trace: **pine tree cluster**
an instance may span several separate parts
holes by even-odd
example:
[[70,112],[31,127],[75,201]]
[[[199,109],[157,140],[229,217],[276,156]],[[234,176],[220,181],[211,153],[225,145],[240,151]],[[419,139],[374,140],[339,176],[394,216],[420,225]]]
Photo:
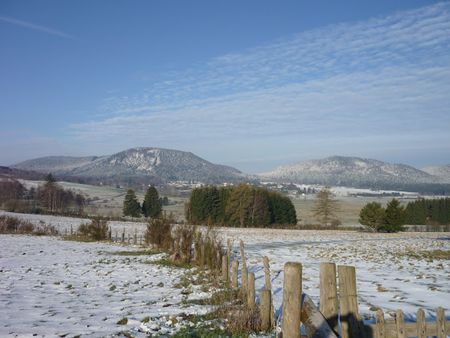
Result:
[[127,192],[123,204],[123,215],[137,218],[141,216],[141,213],[145,217],[156,218],[160,217],[162,213],[162,206],[164,199],[159,198],[158,192],[156,188],[151,185],[147,190],[144,200],[141,206],[135,194],[134,190],[130,189]]
[[431,224],[445,225],[450,224],[450,198],[443,198],[439,199],[420,199],[413,202],[409,202],[406,207],[405,212],[405,219],[407,224],[416,225],[433,225]]
[[186,218],[190,223],[197,224],[205,223],[225,226],[248,227],[267,227],[274,224],[281,225],[295,225],[297,221],[295,209],[290,199],[276,192],[272,192],[262,188],[243,184],[235,187],[218,187],[212,186],[197,188],[193,190],[189,201],[186,206]]

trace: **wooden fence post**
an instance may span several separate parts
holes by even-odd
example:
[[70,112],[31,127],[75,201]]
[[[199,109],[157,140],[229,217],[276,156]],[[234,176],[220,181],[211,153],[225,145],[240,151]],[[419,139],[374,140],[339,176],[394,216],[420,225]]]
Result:
[[125,229],[123,229],[122,236],[122,241],[124,244],[125,240]]
[[255,274],[253,273],[248,273],[248,277],[247,294],[247,302],[248,308],[252,311],[254,311],[256,306],[255,303]]
[[397,310],[396,313],[395,320],[397,332],[397,338],[405,338],[406,336],[405,330],[404,315],[402,311],[401,310]]
[[443,308],[441,307],[440,306],[437,310],[436,323],[437,321],[437,337],[440,338],[445,338],[446,336],[446,329],[445,316],[445,312]]
[[356,274],[354,266],[338,266],[339,288],[340,315],[341,323],[341,334],[342,338],[355,338],[364,337],[364,329],[358,309],[357,291],[356,284]]
[[231,272],[232,272],[231,286],[233,289],[237,289],[238,287],[238,275],[239,261],[235,260],[232,263],[232,268]]
[[417,337],[420,338],[426,338],[426,330],[425,313],[423,309],[419,309],[417,312],[416,319],[417,323]]
[[302,267],[301,263],[289,262],[284,265],[283,297],[282,331],[284,338],[299,338],[300,336],[301,301],[302,289]]
[[242,294],[245,295],[246,295],[247,284],[248,280],[248,272],[247,268],[245,255],[244,248],[244,243],[241,239],[240,241],[240,250],[242,265],[241,271],[242,287]]
[[384,314],[382,310],[380,308],[376,313],[376,337],[379,338],[386,338],[385,327],[385,323]]
[[229,281],[228,266],[228,259],[226,255],[223,255],[222,258],[222,278],[224,283],[228,286]]
[[269,331],[273,328],[272,323],[272,318],[271,311],[272,307],[271,294],[271,290],[267,289],[262,289],[260,292],[260,313],[261,327],[261,331],[265,332]]
[[203,268],[204,268],[205,264],[205,244],[206,243],[202,242],[200,248],[200,267]]
[[134,237],[133,244],[136,245],[137,245],[137,230],[135,229]]
[[320,263],[320,311],[327,321],[329,325],[335,333],[338,333],[338,303],[337,290],[336,277],[337,279],[336,270],[336,265],[333,263]]
[[[263,257],[263,261],[265,276],[265,288],[270,291],[272,290],[270,274],[270,269],[269,258],[266,256]],[[274,307],[272,301],[271,302],[271,309],[270,313],[271,317],[270,319],[271,323],[271,328],[275,327],[275,316]]]

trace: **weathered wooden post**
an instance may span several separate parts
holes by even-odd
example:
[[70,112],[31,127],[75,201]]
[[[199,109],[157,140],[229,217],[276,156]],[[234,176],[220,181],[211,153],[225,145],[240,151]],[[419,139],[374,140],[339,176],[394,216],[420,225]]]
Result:
[[246,295],[247,291],[248,273],[245,255],[244,248],[244,243],[241,239],[240,242],[240,251],[242,264],[241,273],[242,295]]
[[228,264],[228,260],[227,255],[223,255],[222,258],[222,278],[224,283],[228,286],[229,281]]
[[446,332],[445,313],[444,309],[441,307],[440,306],[437,310],[436,322],[437,326],[437,337],[440,338],[444,338],[447,336]]
[[[269,258],[266,256],[263,257],[263,261],[265,276],[265,288],[270,291],[271,291],[272,290],[270,274],[270,269]],[[271,317],[270,319],[271,323],[271,328],[275,327],[275,314],[272,299],[270,301],[271,309],[270,313]],[[272,297],[272,293],[270,292],[270,297]]]
[[202,241],[200,248],[200,267],[203,268],[204,268],[205,264],[205,243]]
[[137,245],[137,229],[135,229],[133,243],[135,245]]
[[112,231],[111,227],[109,227],[108,234],[108,239],[111,241],[113,241],[112,236]]
[[260,292],[260,313],[261,327],[261,331],[265,332],[269,331],[273,328],[272,323],[272,318],[271,313],[272,309],[271,294],[271,290],[267,289],[262,289]]
[[256,309],[255,300],[255,274],[253,273],[248,273],[248,277],[247,294],[247,302],[248,308],[252,311],[254,311]]
[[417,312],[416,319],[417,323],[417,337],[420,338],[425,338],[427,337],[426,332],[426,326],[425,317],[425,313],[423,309],[419,309]]
[[302,297],[301,320],[306,332],[306,336],[310,338],[335,338],[339,337],[335,334],[322,314],[307,294],[303,294]]
[[230,266],[231,262],[231,260],[232,244],[231,239],[227,239],[227,252],[228,266]]
[[320,263],[320,311],[327,321],[329,325],[335,333],[338,333],[338,304],[336,276],[336,265],[333,263]]
[[231,286],[233,289],[237,289],[238,287],[238,275],[239,261],[235,260],[232,263],[231,276],[232,274],[231,282]]
[[131,242],[131,235],[132,234],[128,233],[128,238],[127,243],[130,244]]
[[341,323],[341,334],[342,338],[355,338],[364,337],[364,326],[363,328],[361,317],[358,310],[358,306],[356,282],[356,274],[354,266],[338,266],[339,288],[340,315]]
[[386,338],[385,322],[384,315],[383,311],[380,308],[376,313],[376,337],[379,338]]
[[406,336],[405,330],[404,315],[402,311],[401,310],[397,310],[396,312],[395,321],[397,332],[397,338],[405,338]]
[[300,336],[301,301],[302,289],[302,267],[301,263],[289,262],[284,265],[283,299],[282,329],[283,338],[299,338]]
[[125,228],[123,228],[122,237],[122,243],[126,242],[125,241]]

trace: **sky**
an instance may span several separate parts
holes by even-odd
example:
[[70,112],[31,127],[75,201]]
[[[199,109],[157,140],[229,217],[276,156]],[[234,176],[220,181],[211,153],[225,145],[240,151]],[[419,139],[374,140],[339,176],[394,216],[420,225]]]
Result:
[[230,165],[249,173],[268,171],[279,165],[334,155],[357,156],[422,167],[428,165],[450,163],[450,2],[409,0],[401,1],[271,1],[267,0],[189,1],[162,0],[144,1],[47,1],[1,0],[0,5],[0,165],[10,165],[27,159],[52,155],[104,155],[139,146],[158,147],[190,151],[212,162]]

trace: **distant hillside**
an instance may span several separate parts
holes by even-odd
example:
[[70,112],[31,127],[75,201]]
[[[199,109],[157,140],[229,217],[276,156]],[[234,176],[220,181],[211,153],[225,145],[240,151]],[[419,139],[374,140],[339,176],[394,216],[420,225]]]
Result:
[[361,187],[367,187],[383,189],[398,189],[409,187],[443,183],[440,179],[428,173],[407,165],[401,164],[393,164],[371,159],[366,159],[355,157],[334,156],[323,159],[307,161],[291,165],[281,166],[270,172],[258,175],[264,179],[297,183],[331,185],[338,186]]
[[439,180],[446,183],[450,183],[450,163],[449,165],[435,166],[431,166],[423,168],[422,170],[434,176],[439,178]]
[[40,180],[44,179],[45,175],[42,173],[34,171],[24,170],[4,166],[0,166],[0,180],[14,180],[19,179],[36,180]]
[[88,182],[101,181],[105,183],[125,184],[154,182],[191,181],[210,183],[237,182],[246,180],[246,176],[238,170],[231,167],[211,163],[189,152],[157,148],[133,148],[109,156],[73,157],[58,156],[46,157],[26,161],[15,165],[14,168],[26,170],[32,170],[44,173],[51,172],[61,178]]

